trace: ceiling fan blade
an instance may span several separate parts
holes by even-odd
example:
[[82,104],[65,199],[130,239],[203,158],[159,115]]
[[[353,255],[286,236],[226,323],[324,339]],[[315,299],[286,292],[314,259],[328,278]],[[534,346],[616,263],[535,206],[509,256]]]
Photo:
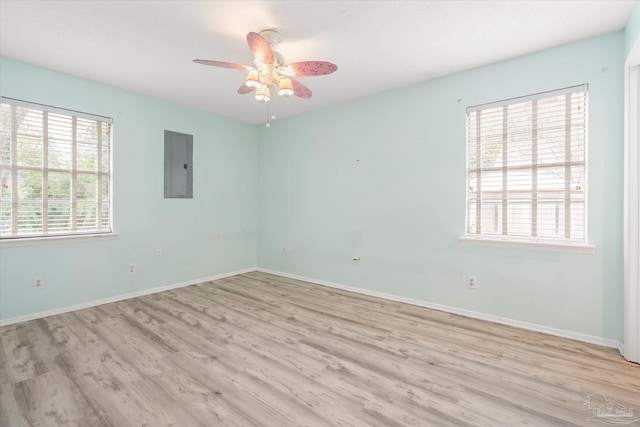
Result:
[[329,62],[323,61],[304,61],[290,64],[286,65],[291,71],[293,76],[314,76],[330,74],[336,71],[338,67],[334,64]]
[[255,58],[263,62],[271,64],[274,60],[271,48],[266,40],[261,36],[257,33],[253,32],[247,33],[247,41],[250,49]]
[[291,80],[293,89],[294,91],[294,95],[301,98],[310,98],[312,97],[312,93],[310,89],[303,84],[297,81],[293,80]]
[[242,70],[247,70],[252,68],[250,67],[239,64],[211,60],[195,59],[194,58],[193,62],[204,65],[214,66],[219,67],[235,69]]
[[255,90],[255,88],[250,87],[243,83],[237,90],[238,94],[246,94],[251,92]]

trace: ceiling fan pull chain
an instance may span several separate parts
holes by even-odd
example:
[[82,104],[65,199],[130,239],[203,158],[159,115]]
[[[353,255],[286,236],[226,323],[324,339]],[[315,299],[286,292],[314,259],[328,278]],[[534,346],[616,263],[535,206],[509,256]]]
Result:
[[[276,119],[275,110],[275,101],[276,97],[275,95],[272,99],[271,97],[271,104],[270,102],[271,108],[270,106],[271,116],[271,120],[275,120]],[[275,90],[274,88],[274,95],[276,92],[277,87]]]
[[266,104],[266,122],[265,126],[268,127],[270,127],[271,126],[270,119],[269,109],[270,101],[267,101]]

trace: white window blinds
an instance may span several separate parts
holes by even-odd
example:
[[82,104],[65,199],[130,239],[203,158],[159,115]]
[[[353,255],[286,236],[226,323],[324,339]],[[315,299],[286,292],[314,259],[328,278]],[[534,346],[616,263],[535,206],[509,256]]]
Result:
[[110,174],[111,152],[111,119],[2,97],[0,105],[0,180],[1,187],[0,204],[0,235],[1,239],[103,233],[111,232],[111,207]]
[[521,240],[539,240],[586,244],[586,156],[587,84],[540,94],[471,107],[467,108],[467,187],[466,236]]

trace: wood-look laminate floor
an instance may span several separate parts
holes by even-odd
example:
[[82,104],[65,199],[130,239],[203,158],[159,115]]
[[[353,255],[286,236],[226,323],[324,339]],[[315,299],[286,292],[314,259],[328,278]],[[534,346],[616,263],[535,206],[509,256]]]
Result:
[[[640,365],[629,363],[611,349],[399,303],[369,297],[257,272],[0,328],[0,426],[278,426],[504,426],[599,425],[598,420],[587,421],[595,409],[609,399],[640,416]],[[593,394],[590,407],[583,405],[586,398]]]

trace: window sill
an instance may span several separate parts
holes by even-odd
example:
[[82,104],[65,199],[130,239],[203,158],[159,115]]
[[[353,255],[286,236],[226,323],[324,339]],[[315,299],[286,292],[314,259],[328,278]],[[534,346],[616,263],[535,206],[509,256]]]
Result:
[[497,247],[520,249],[529,249],[571,253],[592,254],[595,252],[595,246],[587,244],[573,244],[558,242],[523,240],[516,240],[512,239],[508,240],[487,238],[488,237],[473,237],[465,236],[459,238],[462,246],[474,246]]
[[119,233],[102,233],[100,234],[66,235],[62,236],[35,237],[27,238],[20,238],[4,239],[0,240],[0,248],[11,247],[31,246],[49,244],[94,241],[103,241],[116,239],[119,235]]

